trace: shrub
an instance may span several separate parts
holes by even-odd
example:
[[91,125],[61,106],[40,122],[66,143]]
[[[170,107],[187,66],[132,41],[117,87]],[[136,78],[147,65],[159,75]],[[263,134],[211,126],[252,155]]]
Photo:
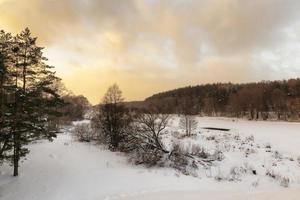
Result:
[[[177,170],[186,175],[198,176],[196,171],[198,168],[198,166],[195,159],[188,153],[186,149],[182,148],[182,147],[179,143],[175,143],[171,152],[171,153],[168,158],[169,158],[169,166]],[[198,148],[196,152],[195,147],[194,150],[195,155],[198,151]]]
[[214,177],[215,180],[220,182],[221,181],[226,180],[226,179],[221,170],[220,169],[219,167],[217,175]]
[[204,148],[203,148],[198,145],[194,145],[196,144],[192,145],[190,154],[194,156],[196,156],[200,158],[205,158],[205,159],[209,157],[209,154],[206,152],[205,152]]
[[232,181],[237,181],[237,180],[239,181],[242,175],[246,173],[248,171],[243,167],[239,167],[235,166],[230,169],[229,180]]
[[300,156],[298,156],[297,159],[298,164],[300,164]]
[[222,151],[218,150],[216,150],[213,154],[209,156],[211,160],[213,160],[222,161],[225,157]]
[[280,185],[284,187],[289,187],[290,179],[287,177],[281,177],[280,180]]
[[155,149],[150,149],[144,150],[138,149],[140,150],[134,150],[136,151],[132,153],[129,159],[130,161],[131,162],[137,165],[143,164],[144,165],[148,167],[157,166],[161,166],[162,164],[162,158],[163,158],[165,153],[159,150]]
[[255,180],[252,184],[253,187],[257,187],[259,184],[260,179],[256,179],[258,180]]
[[91,127],[90,123],[79,123],[74,126],[73,133],[75,137],[78,141],[85,142],[89,142],[95,139],[95,134]]
[[290,182],[290,178],[274,172],[274,170],[267,170],[266,173],[266,175],[278,181],[279,181],[280,185],[284,187],[289,187]]
[[284,157],[277,151],[275,151],[273,155],[274,158],[280,160]]

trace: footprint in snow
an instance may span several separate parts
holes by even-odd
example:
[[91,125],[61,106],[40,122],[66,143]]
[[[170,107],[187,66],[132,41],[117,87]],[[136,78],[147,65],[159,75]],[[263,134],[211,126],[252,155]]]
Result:
[[49,157],[53,159],[56,159],[56,156],[53,154],[49,154]]
[[113,168],[113,166],[108,160],[106,163],[106,168]]

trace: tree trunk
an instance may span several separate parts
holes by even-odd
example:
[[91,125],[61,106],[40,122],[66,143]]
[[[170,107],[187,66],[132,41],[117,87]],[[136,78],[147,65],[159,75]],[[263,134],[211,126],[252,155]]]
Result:
[[13,176],[18,176],[18,166],[19,168],[18,163],[18,158],[15,157],[14,160],[14,167]]
[[185,116],[185,122],[186,128],[185,126],[186,130],[186,134],[188,137],[188,118],[189,117]]
[[19,161],[20,157],[20,148],[19,139],[16,134],[15,132],[14,137],[14,148],[13,163],[14,170],[13,172],[13,176],[18,176]]

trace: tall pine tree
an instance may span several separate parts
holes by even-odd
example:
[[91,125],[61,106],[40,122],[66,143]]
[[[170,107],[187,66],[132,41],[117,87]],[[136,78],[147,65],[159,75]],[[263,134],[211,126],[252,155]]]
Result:
[[55,117],[59,116],[58,108],[64,105],[61,98],[57,93],[55,89],[55,84],[60,80],[56,76],[52,68],[45,63],[46,59],[43,55],[42,48],[36,45],[36,38],[31,36],[30,30],[27,27],[25,30],[6,43],[9,49],[11,62],[4,62],[3,67],[10,78],[5,87],[2,87],[4,95],[1,95],[4,103],[1,109],[3,121],[2,132],[6,139],[0,138],[3,147],[6,142],[6,148],[3,148],[2,158],[10,160],[14,167],[14,176],[18,176],[19,163],[21,158],[27,155],[29,151],[26,145],[35,140],[46,138],[50,140],[55,137],[58,130],[58,126],[54,122]]

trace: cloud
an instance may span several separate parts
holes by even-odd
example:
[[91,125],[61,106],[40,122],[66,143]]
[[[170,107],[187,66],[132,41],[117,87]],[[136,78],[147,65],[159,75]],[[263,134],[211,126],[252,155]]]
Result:
[[[47,47],[46,53],[50,60],[57,68],[59,73],[73,90],[85,94],[94,99],[98,98],[98,94],[104,94],[103,85],[107,86],[108,82],[121,80],[122,84],[129,81],[134,81],[132,92],[128,91],[129,99],[140,99],[149,95],[154,92],[183,85],[195,84],[203,82],[231,81],[235,82],[259,80],[264,79],[266,74],[270,74],[270,78],[285,78],[289,75],[300,75],[295,69],[297,62],[290,63],[291,58],[287,56],[281,56],[283,51],[299,52],[297,47],[290,44],[299,39],[294,37],[298,30],[290,27],[299,27],[300,10],[300,1],[294,0],[254,0],[250,1],[238,0],[143,0],[60,0],[1,0],[0,5],[0,25],[9,31],[16,32],[27,26],[31,28],[34,34],[38,36],[41,44]],[[280,59],[275,61],[262,56],[264,51],[273,54]],[[77,86],[76,81],[80,78],[85,81],[84,86]],[[94,75],[98,73],[102,77],[100,82]],[[279,62],[293,67],[283,67]],[[147,89],[140,88],[136,85],[142,86]],[[87,93],[88,89],[94,92]],[[298,53],[293,54],[299,57]]]

